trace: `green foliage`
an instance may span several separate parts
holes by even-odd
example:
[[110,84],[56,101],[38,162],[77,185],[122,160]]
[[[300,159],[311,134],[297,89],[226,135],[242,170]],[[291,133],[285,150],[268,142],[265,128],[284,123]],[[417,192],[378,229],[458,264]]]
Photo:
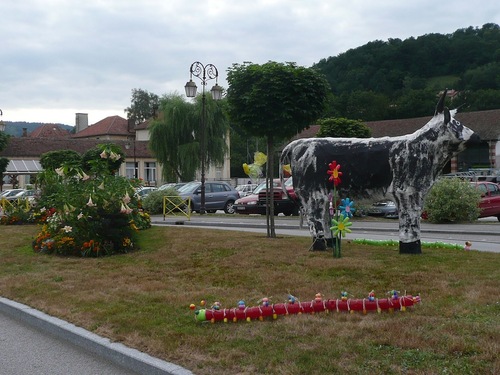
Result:
[[0,151],[4,150],[8,143],[10,136],[5,132],[0,132]]
[[112,143],[108,143],[106,144],[100,144],[89,150],[82,156],[82,167],[84,171],[99,174],[115,174],[119,169],[125,158],[124,153],[120,147]]
[[333,137],[356,138],[367,138],[371,136],[371,131],[363,122],[354,120],[350,120],[345,118],[327,118],[319,121],[320,129],[316,136],[319,137]]
[[328,84],[322,74],[316,70],[297,66],[293,63],[285,63],[270,62],[260,65],[251,63],[235,64],[228,70],[228,81],[230,86],[227,95],[231,120],[250,134],[255,136],[270,137],[278,140],[287,139],[309,126],[321,116],[325,108],[328,90]]
[[160,105],[160,117],[150,123],[150,142],[149,146],[152,152],[163,167],[163,176],[166,181],[188,181],[193,180],[196,172],[200,165],[202,131],[205,130],[205,165],[222,164],[227,152],[226,136],[229,128],[227,118],[223,110],[223,103],[218,103],[212,99],[210,95],[205,95],[205,104],[206,114],[204,130],[201,125],[202,107],[202,95],[198,95],[194,103],[188,102],[181,95],[171,95],[162,97]]
[[143,208],[151,214],[163,214],[163,205],[164,197],[169,197],[166,207],[167,211],[168,211],[174,208],[173,202],[176,206],[182,202],[178,192],[175,188],[166,188],[168,189],[154,191],[147,195],[143,200]]
[[[498,108],[498,98],[485,101],[470,100],[478,91],[487,90],[500,91],[499,65],[500,55],[500,26],[489,22],[480,28],[467,27],[448,35],[428,34],[416,38],[412,37],[405,40],[395,39],[373,41],[333,57],[323,59],[313,66],[323,72],[328,80],[333,97],[329,104],[328,115],[336,117],[343,117],[368,121],[418,117],[431,115],[434,104],[428,105],[426,98],[433,98],[425,93],[429,90],[434,93],[446,87],[464,91],[468,98],[466,102],[468,111],[488,110]],[[462,104],[454,102],[454,107]]]
[[135,123],[140,123],[154,116],[159,104],[159,98],[157,94],[151,93],[146,90],[138,89],[132,89],[131,106],[126,108],[125,111],[128,119]]
[[75,163],[80,164],[82,159],[81,155],[77,152],[72,150],[60,150],[56,151],[52,151],[42,154],[40,158],[40,163],[44,170],[50,169],[54,170],[60,167],[66,163]]
[[480,196],[480,192],[471,185],[470,183],[457,178],[441,178],[434,184],[426,198],[424,207],[428,220],[433,223],[448,222],[474,221],[479,217],[480,211],[479,206]]
[[124,159],[120,149],[113,145],[100,145],[85,154],[82,163],[85,169],[74,159],[58,168],[44,170],[39,179],[42,193],[37,205],[37,212],[33,215],[42,225],[42,229],[33,241],[33,248],[36,252],[95,257],[126,252],[134,248],[134,241],[137,230],[148,228],[150,224],[149,215],[143,212],[136,196],[134,187],[128,179],[114,175],[115,170]]

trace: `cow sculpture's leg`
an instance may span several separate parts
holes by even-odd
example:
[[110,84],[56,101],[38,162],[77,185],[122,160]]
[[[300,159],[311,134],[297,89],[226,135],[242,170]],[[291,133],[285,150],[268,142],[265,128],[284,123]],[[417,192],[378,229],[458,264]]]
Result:
[[327,246],[327,240],[325,237],[325,222],[326,204],[326,200],[321,198],[312,199],[306,199],[303,201],[308,203],[303,204],[309,228],[313,241],[311,249],[319,251],[326,250]]
[[420,220],[422,196],[419,192],[401,192],[393,194],[398,204],[399,216],[399,250],[400,254],[421,254],[420,227]]

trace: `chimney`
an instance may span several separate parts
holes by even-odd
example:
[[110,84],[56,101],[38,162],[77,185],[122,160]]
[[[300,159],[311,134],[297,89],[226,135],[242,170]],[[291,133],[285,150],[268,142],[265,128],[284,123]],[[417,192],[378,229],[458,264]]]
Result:
[[22,128],[22,137],[26,137],[28,136],[27,129],[28,128]]
[[88,126],[88,114],[86,113],[76,113],[75,125],[76,129],[75,128],[75,133],[77,133],[87,128]]

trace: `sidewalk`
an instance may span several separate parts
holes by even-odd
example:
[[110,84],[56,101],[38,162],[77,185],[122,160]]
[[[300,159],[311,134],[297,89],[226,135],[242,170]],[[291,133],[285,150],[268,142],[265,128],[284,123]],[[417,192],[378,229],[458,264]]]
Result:
[[90,375],[192,375],[191,371],[171,363],[153,357],[139,351],[111,341],[72,324],[11,300],[0,297],[0,329],[1,334],[0,347],[2,353],[0,357],[0,374],[6,375],[46,374],[57,375],[77,374]]

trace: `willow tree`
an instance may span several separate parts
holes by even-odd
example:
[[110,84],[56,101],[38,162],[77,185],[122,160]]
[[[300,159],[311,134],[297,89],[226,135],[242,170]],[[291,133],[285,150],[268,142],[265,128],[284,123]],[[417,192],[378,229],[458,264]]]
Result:
[[[267,141],[267,153],[268,157],[266,178],[268,186],[272,186],[273,172],[275,144],[289,139],[309,126],[323,114],[329,89],[329,85],[324,76],[316,70],[298,66],[294,63],[279,63],[271,61],[262,65],[250,63],[236,64],[229,68],[227,78],[229,85],[227,96],[231,121],[247,131],[251,135],[265,137]],[[268,237],[276,237],[274,226],[274,197],[271,193],[267,213]]]
[[[198,95],[193,102],[187,102],[182,96],[175,94],[162,97],[160,101],[158,118],[153,120],[149,128],[150,134],[150,148],[156,159],[161,163],[164,179],[168,181],[190,181],[194,179],[195,175],[201,164],[202,104],[202,96]],[[226,140],[228,132],[228,122],[221,103],[216,102],[207,94],[205,106],[206,113],[205,124],[205,165],[210,166],[223,164],[225,156],[228,151]]]

